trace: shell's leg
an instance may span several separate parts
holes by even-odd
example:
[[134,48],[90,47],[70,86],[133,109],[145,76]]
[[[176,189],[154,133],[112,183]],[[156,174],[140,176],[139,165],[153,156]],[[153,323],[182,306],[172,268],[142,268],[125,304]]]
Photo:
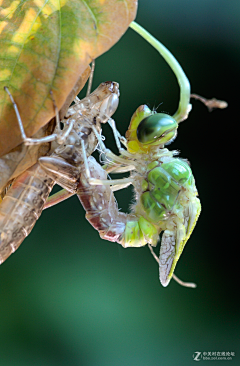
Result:
[[[88,85],[87,90],[86,97],[90,95],[92,86],[93,78],[95,67],[95,60],[93,59],[91,63],[91,70],[88,81]],[[79,103],[81,101],[79,97],[77,95],[74,99],[75,104],[76,103]]]
[[51,207],[69,198],[75,194],[75,192],[70,192],[65,189],[63,189],[58,192],[54,194],[53,194],[49,197],[48,198],[45,204],[43,209],[46,209]]
[[13,105],[17,118],[18,123],[21,134],[21,136],[25,145],[35,145],[43,143],[51,142],[57,140],[59,144],[62,144],[72,129],[74,121],[70,121],[70,122],[66,129],[62,130],[61,130],[60,126],[60,122],[58,110],[55,101],[53,97],[52,92],[50,93],[52,98],[56,116],[56,126],[55,131],[53,134],[37,139],[32,138],[28,138],[25,133],[22,121],[19,113],[18,108],[16,103],[8,88],[5,86],[4,88],[7,93],[9,96]]
[[92,86],[93,78],[95,67],[95,61],[93,58],[91,65],[91,72],[89,78],[87,91],[86,96],[90,95]]
[[165,287],[168,285],[172,277],[177,263],[179,259],[184,247],[192,232],[195,226],[201,210],[200,200],[196,197],[193,197],[189,204],[185,208],[184,217],[185,215],[185,225],[181,224],[178,224],[175,230],[165,230],[164,235],[163,233],[160,249],[159,265],[160,279],[161,284]]
[[79,169],[76,167],[68,163],[64,160],[56,156],[48,156],[44,157],[40,157],[38,161],[41,167],[47,172],[48,176],[52,178],[57,184],[71,192],[76,192],[77,185],[78,183],[79,173]]

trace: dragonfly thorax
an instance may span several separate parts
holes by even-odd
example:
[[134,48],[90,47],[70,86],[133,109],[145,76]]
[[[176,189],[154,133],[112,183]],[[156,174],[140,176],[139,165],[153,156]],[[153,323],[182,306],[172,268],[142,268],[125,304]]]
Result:
[[179,158],[171,158],[161,159],[151,162],[147,167],[145,178],[141,182],[141,187],[142,191],[140,195],[136,210],[150,222],[158,226],[163,221],[167,220],[173,212],[175,207],[179,205],[179,197],[180,191],[188,190],[193,188],[194,182],[193,176],[190,168],[186,161]]

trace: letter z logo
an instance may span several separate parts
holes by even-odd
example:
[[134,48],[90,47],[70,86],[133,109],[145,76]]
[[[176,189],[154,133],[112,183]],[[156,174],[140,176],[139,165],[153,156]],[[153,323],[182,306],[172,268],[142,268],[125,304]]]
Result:
[[193,356],[193,360],[198,361],[202,360],[201,359],[201,352],[194,352]]

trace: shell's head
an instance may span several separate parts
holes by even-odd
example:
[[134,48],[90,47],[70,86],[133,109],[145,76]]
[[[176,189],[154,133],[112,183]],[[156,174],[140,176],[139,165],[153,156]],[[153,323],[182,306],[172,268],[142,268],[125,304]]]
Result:
[[145,105],[141,105],[135,112],[132,117],[130,123],[129,127],[126,133],[126,136],[128,144],[128,151],[132,153],[148,153],[152,148],[157,146],[161,147],[172,142],[176,136],[177,132],[178,123],[170,115],[163,113],[157,113],[151,110]]

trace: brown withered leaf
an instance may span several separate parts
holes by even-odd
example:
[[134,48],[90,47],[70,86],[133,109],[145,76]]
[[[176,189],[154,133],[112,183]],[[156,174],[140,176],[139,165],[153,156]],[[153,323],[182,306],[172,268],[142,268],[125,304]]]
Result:
[[[47,154],[50,148],[50,143],[45,143],[38,145],[34,145],[26,146],[22,143],[0,158],[0,193],[3,192],[4,188],[9,185],[9,182],[37,162],[39,157]],[[72,101],[75,97],[81,91],[88,79],[91,70],[89,65],[79,78],[75,86],[68,96],[62,108],[59,113],[63,118],[68,108]],[[48,124],[40,128],[40,130],[32,137],[36,138],[40,138],[51,134],[55,126],[55,118],[53,118]]]
[[122,36],[135,16],[137,5],[137,0],[23,0],[16,1],[0,0],[0,137],[0,157],[22,142],[13,107],[3,87],[8,86],[18,106],[27,136],[32,136],[54,116],[53,104],[50,95],[51,89],[59,109],[60,109],[80,76],[92,60],[108,50]]

